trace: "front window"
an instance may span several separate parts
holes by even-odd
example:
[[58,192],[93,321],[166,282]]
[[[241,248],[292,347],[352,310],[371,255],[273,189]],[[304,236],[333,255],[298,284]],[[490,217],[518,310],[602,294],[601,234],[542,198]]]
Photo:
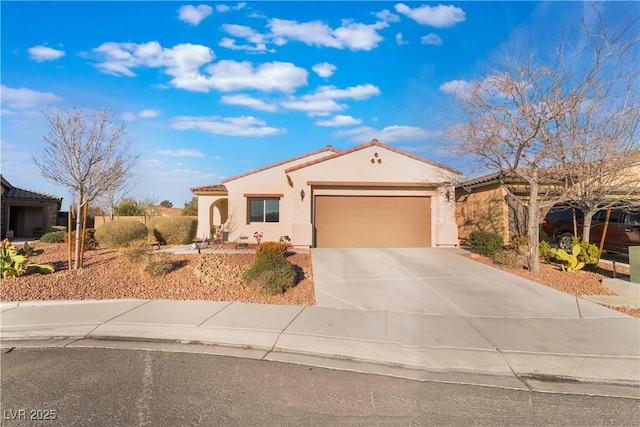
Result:
[[256,222],[279,222],[279,199],[267,198],[249,198],[249,222],[253,223]]

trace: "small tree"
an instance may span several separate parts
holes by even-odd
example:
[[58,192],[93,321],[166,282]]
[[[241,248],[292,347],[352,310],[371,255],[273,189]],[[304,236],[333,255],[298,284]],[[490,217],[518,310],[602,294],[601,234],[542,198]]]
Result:
[[198,199],[195,195],[190,201],[186,202],[185,203],[184,207],[181,214],[183,216],[197,216],[198,214]]
[[125,126],[112,123],[113,113],[107,109],[94,112],[89,112],[74,108],[68,111],[56,109],[47,109],[43,114],[49,125],[49,131],[44,137],[44,151],[38,155],[33,154],[33,160],[45,178],[68,189],[76,198],[74,206],[76,222],[74,270],[81,268],[81,252],[82,209],[98,197],[122,187],[130,177],[131,171],[140,156],[129,152],[129,143],[124,140]]
[[165,208],[172,208],[173,206],[172,202],[169,202],[171,201],[164,199],[166,200],[161,201],[159,205],[160,207]]
[[115,210],[117,215],[122,216],[140,216],[144,215],[144,208],[139,201],[133,198],[124,198],[118,205]]

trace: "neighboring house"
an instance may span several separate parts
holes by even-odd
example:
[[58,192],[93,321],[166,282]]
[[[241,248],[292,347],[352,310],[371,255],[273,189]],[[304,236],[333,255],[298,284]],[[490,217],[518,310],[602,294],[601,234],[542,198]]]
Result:
[[0,175],[2,195],[1,206],[1,229],[2,237],[11,236],[18,238],[38,238],[43,234],[51,230],[56,224],[56,218],[62,202],[62,198],[44,193],[13,186]]
[[451,182],[455,182],[462,174],[458,171],[381,143],[375,140],[344,151],[331,146],[227,179],[220,184],[191,188],[192,192],[198,196],[198,237],[210,237],[213,229],[220,226],[229,233],[229,241],[236,241],[245,235],[253,243],[255,233],[263,233],[263,241],[278,241],[283,236],[289,236],[293,245],[299,247],[424,247],[455,246],[458,241],[455,211]]
[[[529,190],[527,184],[522,180],[505,178],[501,178],[500,173],[496,172],[456,184],[455,194],[456,206],[456,218],[458,226],[458,233],[461,240],[467,240],[471,232],[475,230],[482,230],[497,233],[503,237],[505,244],[509,244],[512,237],[527,234],[527,225],[526,212],[508,197],[505,185],[508,185],[512,192],[524,200],[528,199]],[[636,167],[629,173],[636,174],[639,178],[635,183],[635,187],[621,187],[607,195],[607,199],[614,200],[618,199],[633,200],[640,199],[640,167]],[[540,191],[541,199],[547,192],[551,197],[559,192],[551,185],[540,184]]]
[[504,243],[508,244],[511,238],[516,235],[522,235],[526,233],[526,218],[523,212],[516,207],[515,203],[509,202],[506,191],[498,173],[493,173],[457,184],[455,189],[456,211],[456,218],[458,226],[458,233],[461,240],[468,240],[470,233],[475,230],[482,230],[496,233],[503,237]]

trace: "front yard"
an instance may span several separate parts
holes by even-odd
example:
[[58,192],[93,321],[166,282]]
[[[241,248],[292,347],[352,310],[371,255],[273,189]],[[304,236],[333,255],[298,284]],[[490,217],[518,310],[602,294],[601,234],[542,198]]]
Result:
[[265,295],[245,288],[242,284],[241,275],[254,262],[255,254],[239,253],[216,257],[216,263],[226,264],[229,268],[217,268],[225,274],[225,286],[218,286],[196,274],[195,269],[199,259],[210,255],[186,254],[169,254],[170,258],[176,269],[162,276],[151,277],[141,272],[138,265],[125,261],[119,257],[119,250],[103,249],[87,251],[85,257],[84,268],[78,271],[67,271],[67,246],[63,244],[50,244],[37,242],[31,246],[40,249],[45,249],[44,253],[31,259],[33,262],[53,264],[57,272],[48,275],[34,274],[20,277],[3,279],[0,288],[0,301],[62,300],[113,299],[159,299],[182,300],[236,301],[240,302],[314,306],[315,300],[310,254],[298,253],[286,257],[293,265],[299,267],[302,279],[295,287],[280,295]]

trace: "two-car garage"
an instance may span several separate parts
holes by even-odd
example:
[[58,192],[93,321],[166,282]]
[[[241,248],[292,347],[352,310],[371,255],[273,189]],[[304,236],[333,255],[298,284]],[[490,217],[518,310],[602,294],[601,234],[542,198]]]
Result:
[[431,198],[427,196],[397,196],[339,195],[315,195],[314,219],[315,247],[431,247]]

